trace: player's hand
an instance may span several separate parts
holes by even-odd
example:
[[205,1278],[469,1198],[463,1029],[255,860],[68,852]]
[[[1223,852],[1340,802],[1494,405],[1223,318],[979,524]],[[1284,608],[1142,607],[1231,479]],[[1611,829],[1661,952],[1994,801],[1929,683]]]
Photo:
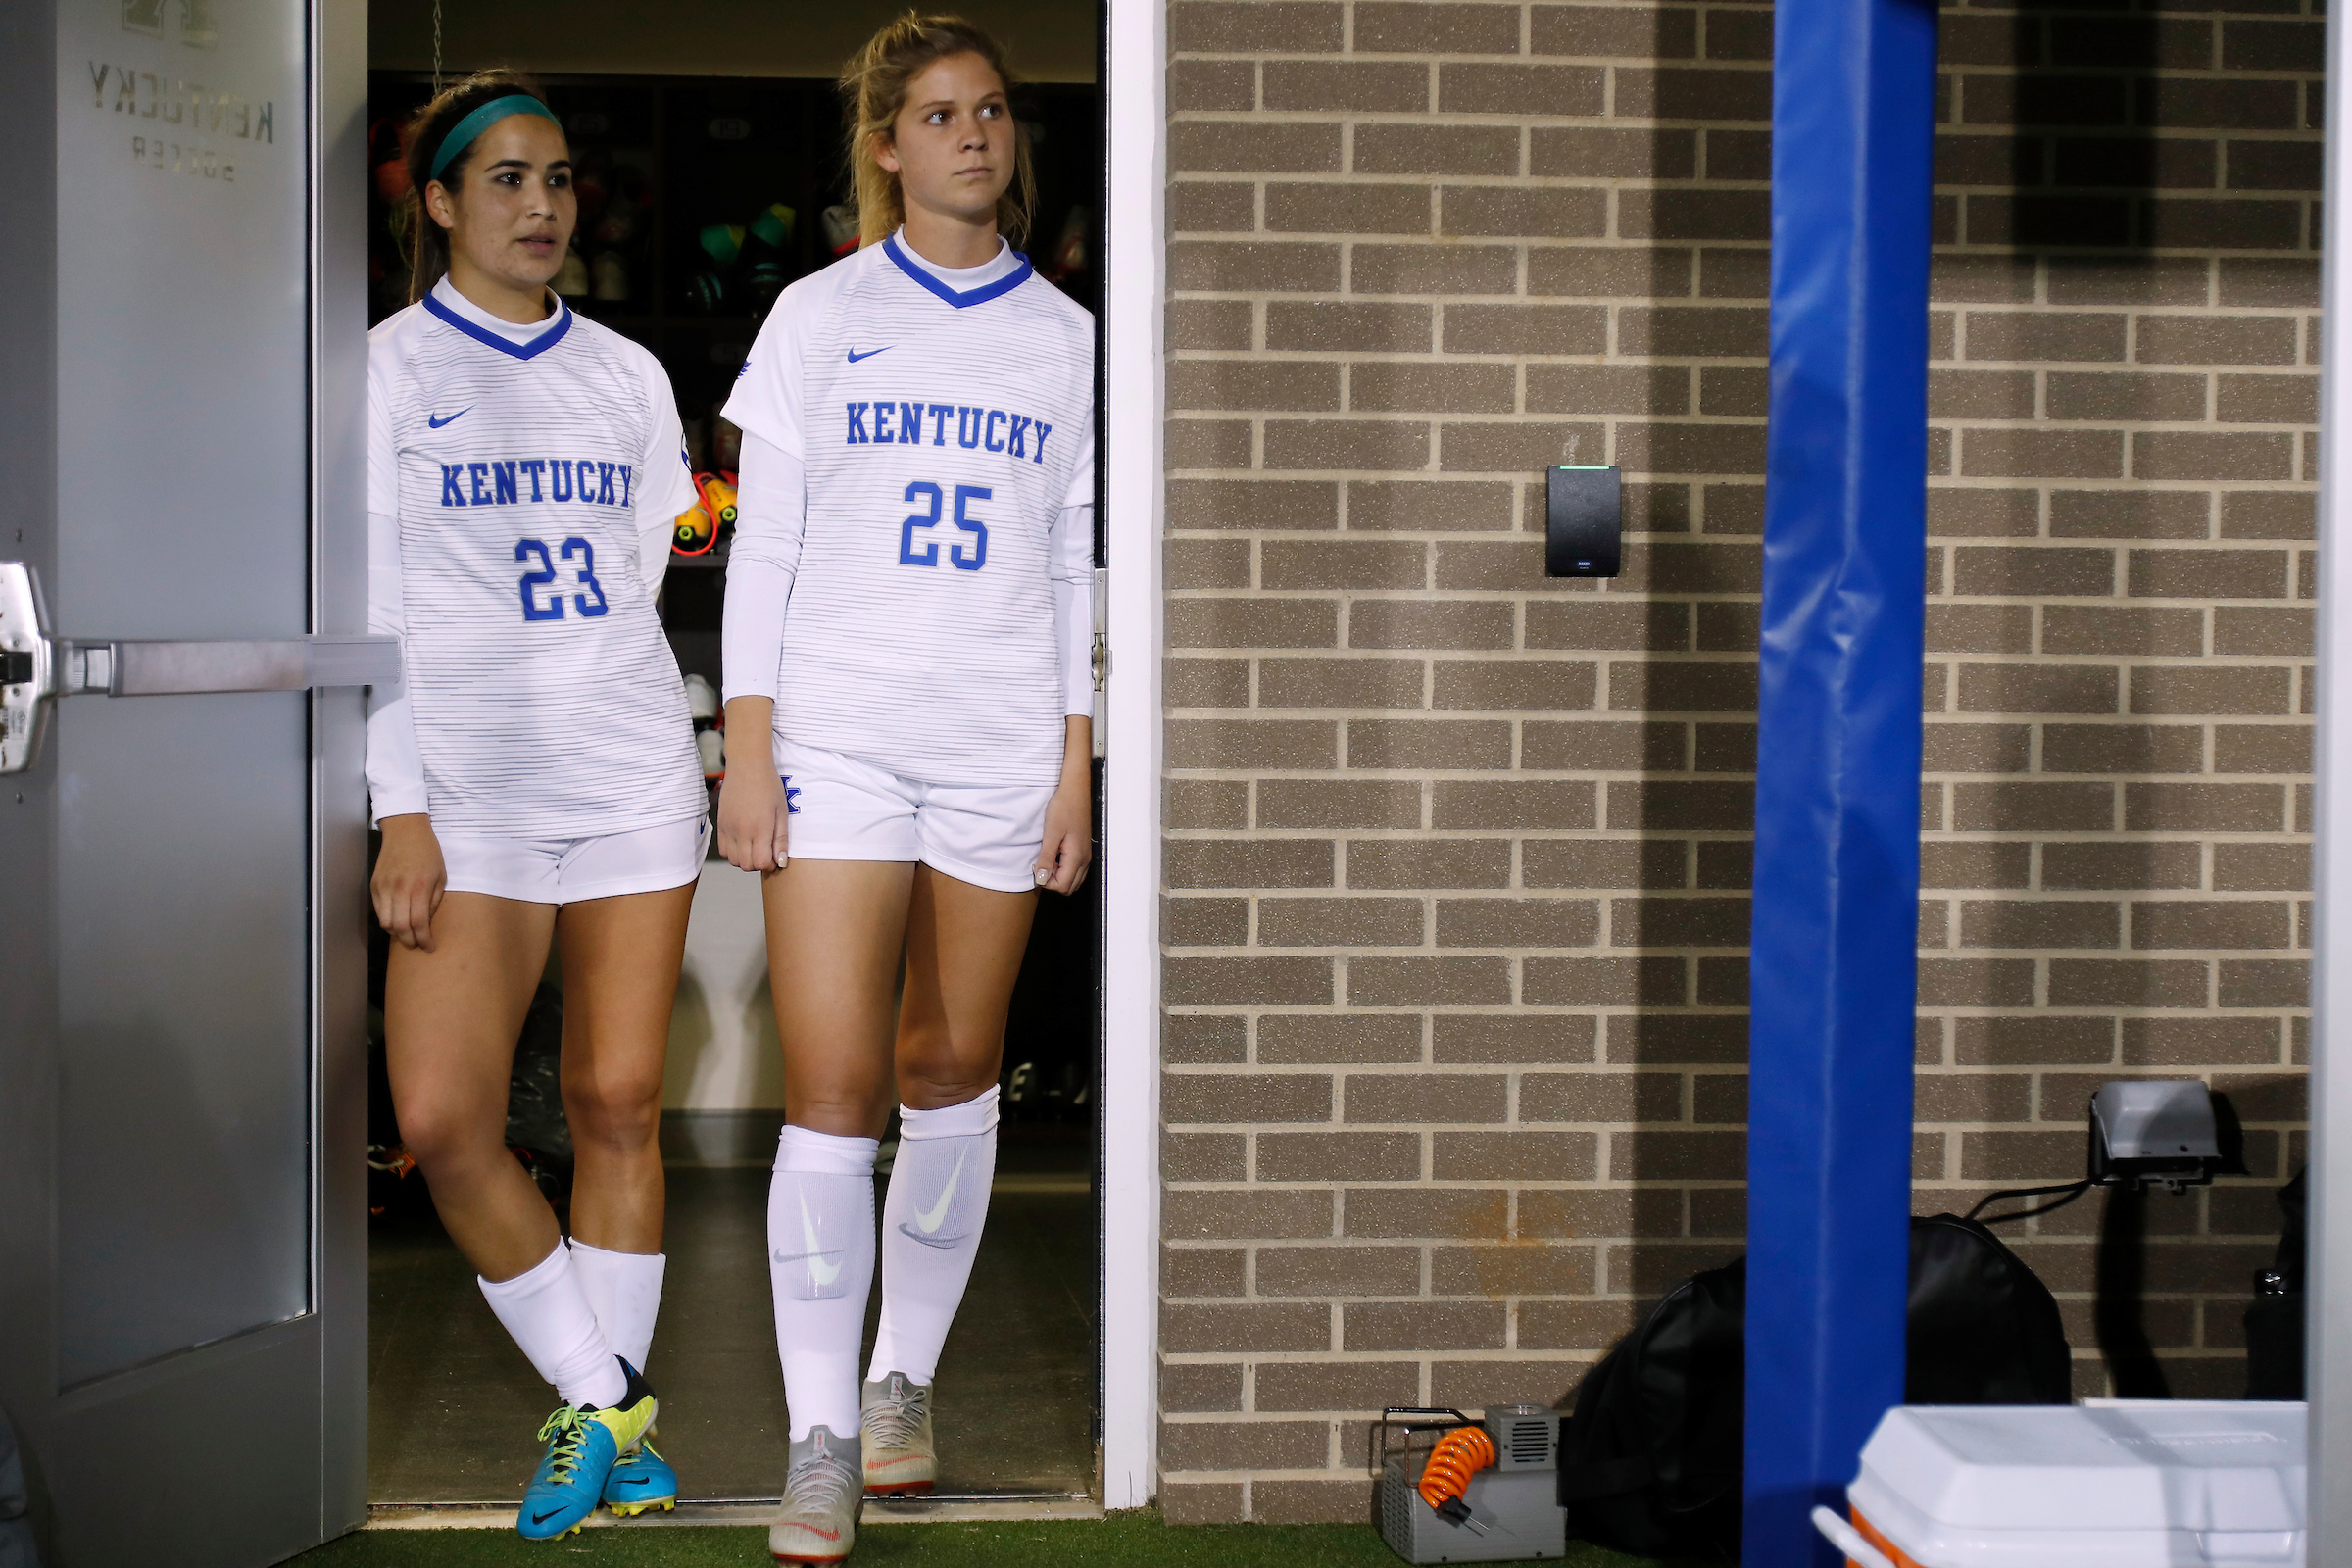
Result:
[[446,890],[446,866],[428,815],[419,811],[382,819],[382,844],[369,888],[376,917],[393,939],[411,950],[432,951],[431,922]]
[[716,840],[721,854],[736,868],[763,872],[779,870],[788,860],[788,804],[782,783],[772,766],[730,767],[720,787]]
[[1037,887],[1069,896],[1085,881],[1093,857],[1091,718],[1073,715],[1066,720],[1065,757],[1061,779],[1049,803],[1045,819],[1044,837],[1035,872]]

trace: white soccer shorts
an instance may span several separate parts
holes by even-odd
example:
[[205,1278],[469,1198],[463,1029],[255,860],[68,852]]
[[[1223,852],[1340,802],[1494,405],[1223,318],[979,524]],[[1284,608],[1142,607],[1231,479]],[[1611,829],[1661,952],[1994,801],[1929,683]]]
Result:
[[642,829],[577,840],[526,840],[487,837],[441,837],[448,891],[477,893],[525,902],[558,905],[669,889],[698,880],[708,845],[709,819],[695,817]]
[[972,885],[1003,892],[1032,892],[1052,786],[958,786],[912,781],[853,758],[777,738],[774,755],[788,802],[787,856],[812,859],[918,861]]

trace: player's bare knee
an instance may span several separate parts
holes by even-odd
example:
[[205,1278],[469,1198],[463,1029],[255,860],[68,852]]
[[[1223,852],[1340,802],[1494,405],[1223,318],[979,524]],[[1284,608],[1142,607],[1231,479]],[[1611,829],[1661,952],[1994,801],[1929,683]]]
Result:
[[566,1084],[562,1094],[574,1144],[592,1144],[609,1152],[624,1155],[658,1145],[662,1087],[659,1076],[642,1079],[633,1076],[577,1086]]
[[998,1083],[998,1077],[993,1064],[976,1064],[961,1067],[943,1064],[937,1067],[902,1070],[899,1085],[900,1098],[905,1104],[917,1109],[932,1109],[965,1103],[984,1095]]

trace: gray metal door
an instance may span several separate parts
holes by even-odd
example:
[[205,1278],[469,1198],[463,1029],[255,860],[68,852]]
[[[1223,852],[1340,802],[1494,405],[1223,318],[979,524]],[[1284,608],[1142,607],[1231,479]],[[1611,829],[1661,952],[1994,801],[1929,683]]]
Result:
[[[353,640],[365,618],[365,5],[344,0],[6,0],[0,7],[0,80],[13,133],[9,176],[0,183],[0,673],[8,680],[0,816],[0,1407],[20,1435],[46,1562],[62,1568],[155,1559],[241,1568],[279,1560],[365,1518],[365,854],[362,689],[385,650]],[[36,580],[59,644],[29,624]]]

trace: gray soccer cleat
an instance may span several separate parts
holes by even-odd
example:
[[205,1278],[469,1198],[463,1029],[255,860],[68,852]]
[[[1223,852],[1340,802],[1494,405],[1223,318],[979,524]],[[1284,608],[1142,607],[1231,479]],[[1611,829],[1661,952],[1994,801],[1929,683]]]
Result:
[[845,1559],[853,1548],[862,1498],[857,1464],[848,1447],[825,1426],[815,1426],[804,1440],[790,1444],[788,1473],[781,1510],[769,1530],[769,1548],[775,1561],[796,1564],[831,1564]]
[[929,1386],[915,1384],[903,1373],[889,1372],[883,1379],[861,1384],[861,1424],[863,1486],[866,1493],[881,1495],[932,1492],[937,1472]]

